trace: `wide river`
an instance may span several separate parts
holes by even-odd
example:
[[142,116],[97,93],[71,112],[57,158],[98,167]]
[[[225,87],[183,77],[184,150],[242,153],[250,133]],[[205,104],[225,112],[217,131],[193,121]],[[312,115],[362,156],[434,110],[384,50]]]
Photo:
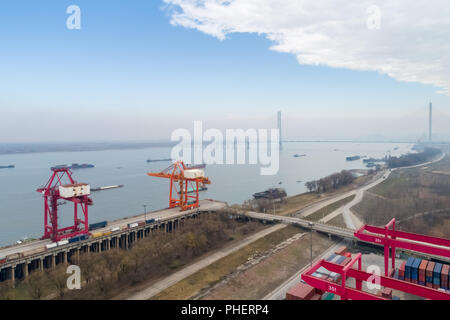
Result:
[[[15,169],[0,169],[0,246],[6,245],[24,237],[40,237],[43,233],[44,205],[42,195],[36,192],[37,188],[44,185],[50,177],[50,167],[58,164],[87,163],[94,164],[96,168],[73,170],[74,178],[79,182],[87,182],[93,187],[122,184],[123,188],[102,191],[91,193],[95,204],[89,208],[89,223],[115,219],[144,212],[143,204],[147,206],[147,211],[168,207],[169,180],[150,177],[145,174],[150,171],[160,171],[171,164],[167,162],[157,162],[147,163],[146,159],[154,159],[169,158],[171,149],[167,147],[156,148],[98,151],[37,153],[0,155],[0,165],[15,164]],[[358,155],[370,157],[384,157],[388,151],[394,156],[409,152],[413,145],[409,143],[366,143],[296,142],[284,144],[280,154],[280,166],[278,174],[273,176],[260,176],[260,165],[208,165],[205,170],[206,174],[212,181],[207,190],[201,193],[201,198],[209,198],[226,201],[230,204],[239,203],[251,198],[253,193],[273,187],[281,187],[286,189],[289,196],[307,191],[303,183],[345,169],[355,169],[366,168],[362,161],[345,161],[347,156]],[[63,225],[69,225],[72,217],[72,205],[68,203],[60,206],[60,219]],[[303,157],[292,157],[297,154],[307,154]]]

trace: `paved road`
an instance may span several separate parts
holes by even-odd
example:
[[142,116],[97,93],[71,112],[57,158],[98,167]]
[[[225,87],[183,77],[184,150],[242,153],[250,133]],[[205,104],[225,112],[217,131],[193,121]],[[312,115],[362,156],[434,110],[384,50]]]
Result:
[[286,227],[286,225],[278,224],[267,229],[265,229],[223,249],[200,260],[167,277],[145,289],[129,297],[127,300],[146,300],[166,289],[189,276],[208,266],[226,256],[242,248],[271,233]]
[[[104,232],[109,231],[113,228],[117,227],[126,226],[127,224],[158,217],[162,220],[170,219],[197,211],[197,209],[182,212],[177,208],[173,208],[171,209],[164,209],[147,213],[148,214],[141,214],[112,221],[109,221],[107,227],[98,229],[93,232]],[[15,253],[25,252],[26,251],[43,247],[47,244],[51,243],[51,240],[36,240],[24,243],[20,245],[15,245],[8,247],[0,248],[0,257]],[[218,210],[227,206],[225,202],[214,201],[210,200],[201,200],[199,210],[212,211]]]
[[351,208],[362,201],[364,194],[364,192],[374,187],[387,179],[393,171],[400,169],[404,169],[420,167],[441,161],[445,157],[446,153],[444,153],[438,157],[438,158],[428,162],[417,165],[411,166],[392,169],[383,171],[376,179],[376,180],[366,185],[354,190],[355,197],[352,201],[341,207],[337,209],[333,212],[324,218],[319,221],[325,223],[326,223],[336,216],[342,213],[347,227],[354,230],[360,228],[364,223],[352,212]]

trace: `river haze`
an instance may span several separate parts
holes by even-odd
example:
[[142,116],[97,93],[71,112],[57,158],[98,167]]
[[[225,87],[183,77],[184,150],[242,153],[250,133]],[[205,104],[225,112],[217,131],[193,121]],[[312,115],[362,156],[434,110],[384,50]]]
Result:
[[[89,223],[120,218],[143,212],[143,204],[147,205],[147,211],[168,207],[169,180],[146,176],[148,171],[160,171],[170,165],[169,161],[147,163],[146,159],[170,158],[171,147],[154,147],[140,149],[69,152],[58,152],[0,155],[0,165],[15,164],[15,169],[0,169],[0,246],[6,245],[24,237],[40,237],[43,233],[43,197],[35,190],[47,182],[51,174],[50,167],[58,164],[87,163],[94,164],[96,168],[73,170],[73,177],[79,182],[89,183],[91,188],[110,185],[123,184],[123,188],[101,191],[92,193],[94,205],[89,208]],[[277,175],[269,176],[260,176],[260,165],[207,165],[205,172],[212,182],[207,191],[201,192],[201,198],[210,198],[225,201],[231,204],[240,203],[251,198],[253,193],[266,190],[271,187],[281,187],[286,189],[289,196],[307,191],[303,183],[345,169],[355,169],[366,168],[362,161],[345,161],[346,156],[358,155],[379,158],[385,156],[388,150],[394,156],[404,154],[411,150],[412,143],[352,143],[318,142],[284,143],[280,155],[280,167]],[[62,225],[70,225],[72,217],[72,205],[68,203],[59,207]],[[295,153],[307,155],[304,157],[293,158]]]

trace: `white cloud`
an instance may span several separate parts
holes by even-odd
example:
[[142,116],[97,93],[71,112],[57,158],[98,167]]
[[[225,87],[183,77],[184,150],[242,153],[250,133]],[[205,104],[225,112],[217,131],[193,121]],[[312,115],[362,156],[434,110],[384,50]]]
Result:
[[[450,96],[450,3],[446,0],[399,0],[393,1],[339,0],[164,0],[168,5],[172,24],[195,29],[223,40],[231,33],[254,33],[264,35],[275,43],[270,49],[295,54],[300,64],[321,65],[358,70],[371,70],[380,72],[400,81],[417,82],[436,86],[440,92]],[[379,8],[380,16],[378,30],[376,11],[372,10],[374,5]]]

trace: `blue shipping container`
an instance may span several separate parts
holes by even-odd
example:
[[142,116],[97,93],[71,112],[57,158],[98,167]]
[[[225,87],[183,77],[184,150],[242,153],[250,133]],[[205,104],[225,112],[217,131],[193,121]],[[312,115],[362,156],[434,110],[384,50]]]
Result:
[[344,261],[346,257],[342,256],[339,256],[339,258],[337,258],[335,263],[338,264],[339,264],[343,261]]
[[327,261],[332,261],[336,256],[337,255],[333,253],[333,254],[329,256],[326,260]]
[[413,263],[411,267],[411,279],[416,280],[418,280],[418,272],[419,266],[423,260],[415,258]]
[[92,224],[89,225],[89,230],[92,230],[100,228],[106,227],[107,223],[107,221],[104,221],[100,222]]
[[434,285],[438,285],[440,287],[441,272],[442,268],[443,265],[440,263],[436,263],[435,266],[433,273],[433,283]]
[[414,258],[410,257],[409,257],[406,263],[405,268],[405,279],[406,281],[410,281],[411,279],[411,269],[412,265],[414,262]]
[[149,224],[155,222],[155,219],[154,218],[146,220],[146,224]]

